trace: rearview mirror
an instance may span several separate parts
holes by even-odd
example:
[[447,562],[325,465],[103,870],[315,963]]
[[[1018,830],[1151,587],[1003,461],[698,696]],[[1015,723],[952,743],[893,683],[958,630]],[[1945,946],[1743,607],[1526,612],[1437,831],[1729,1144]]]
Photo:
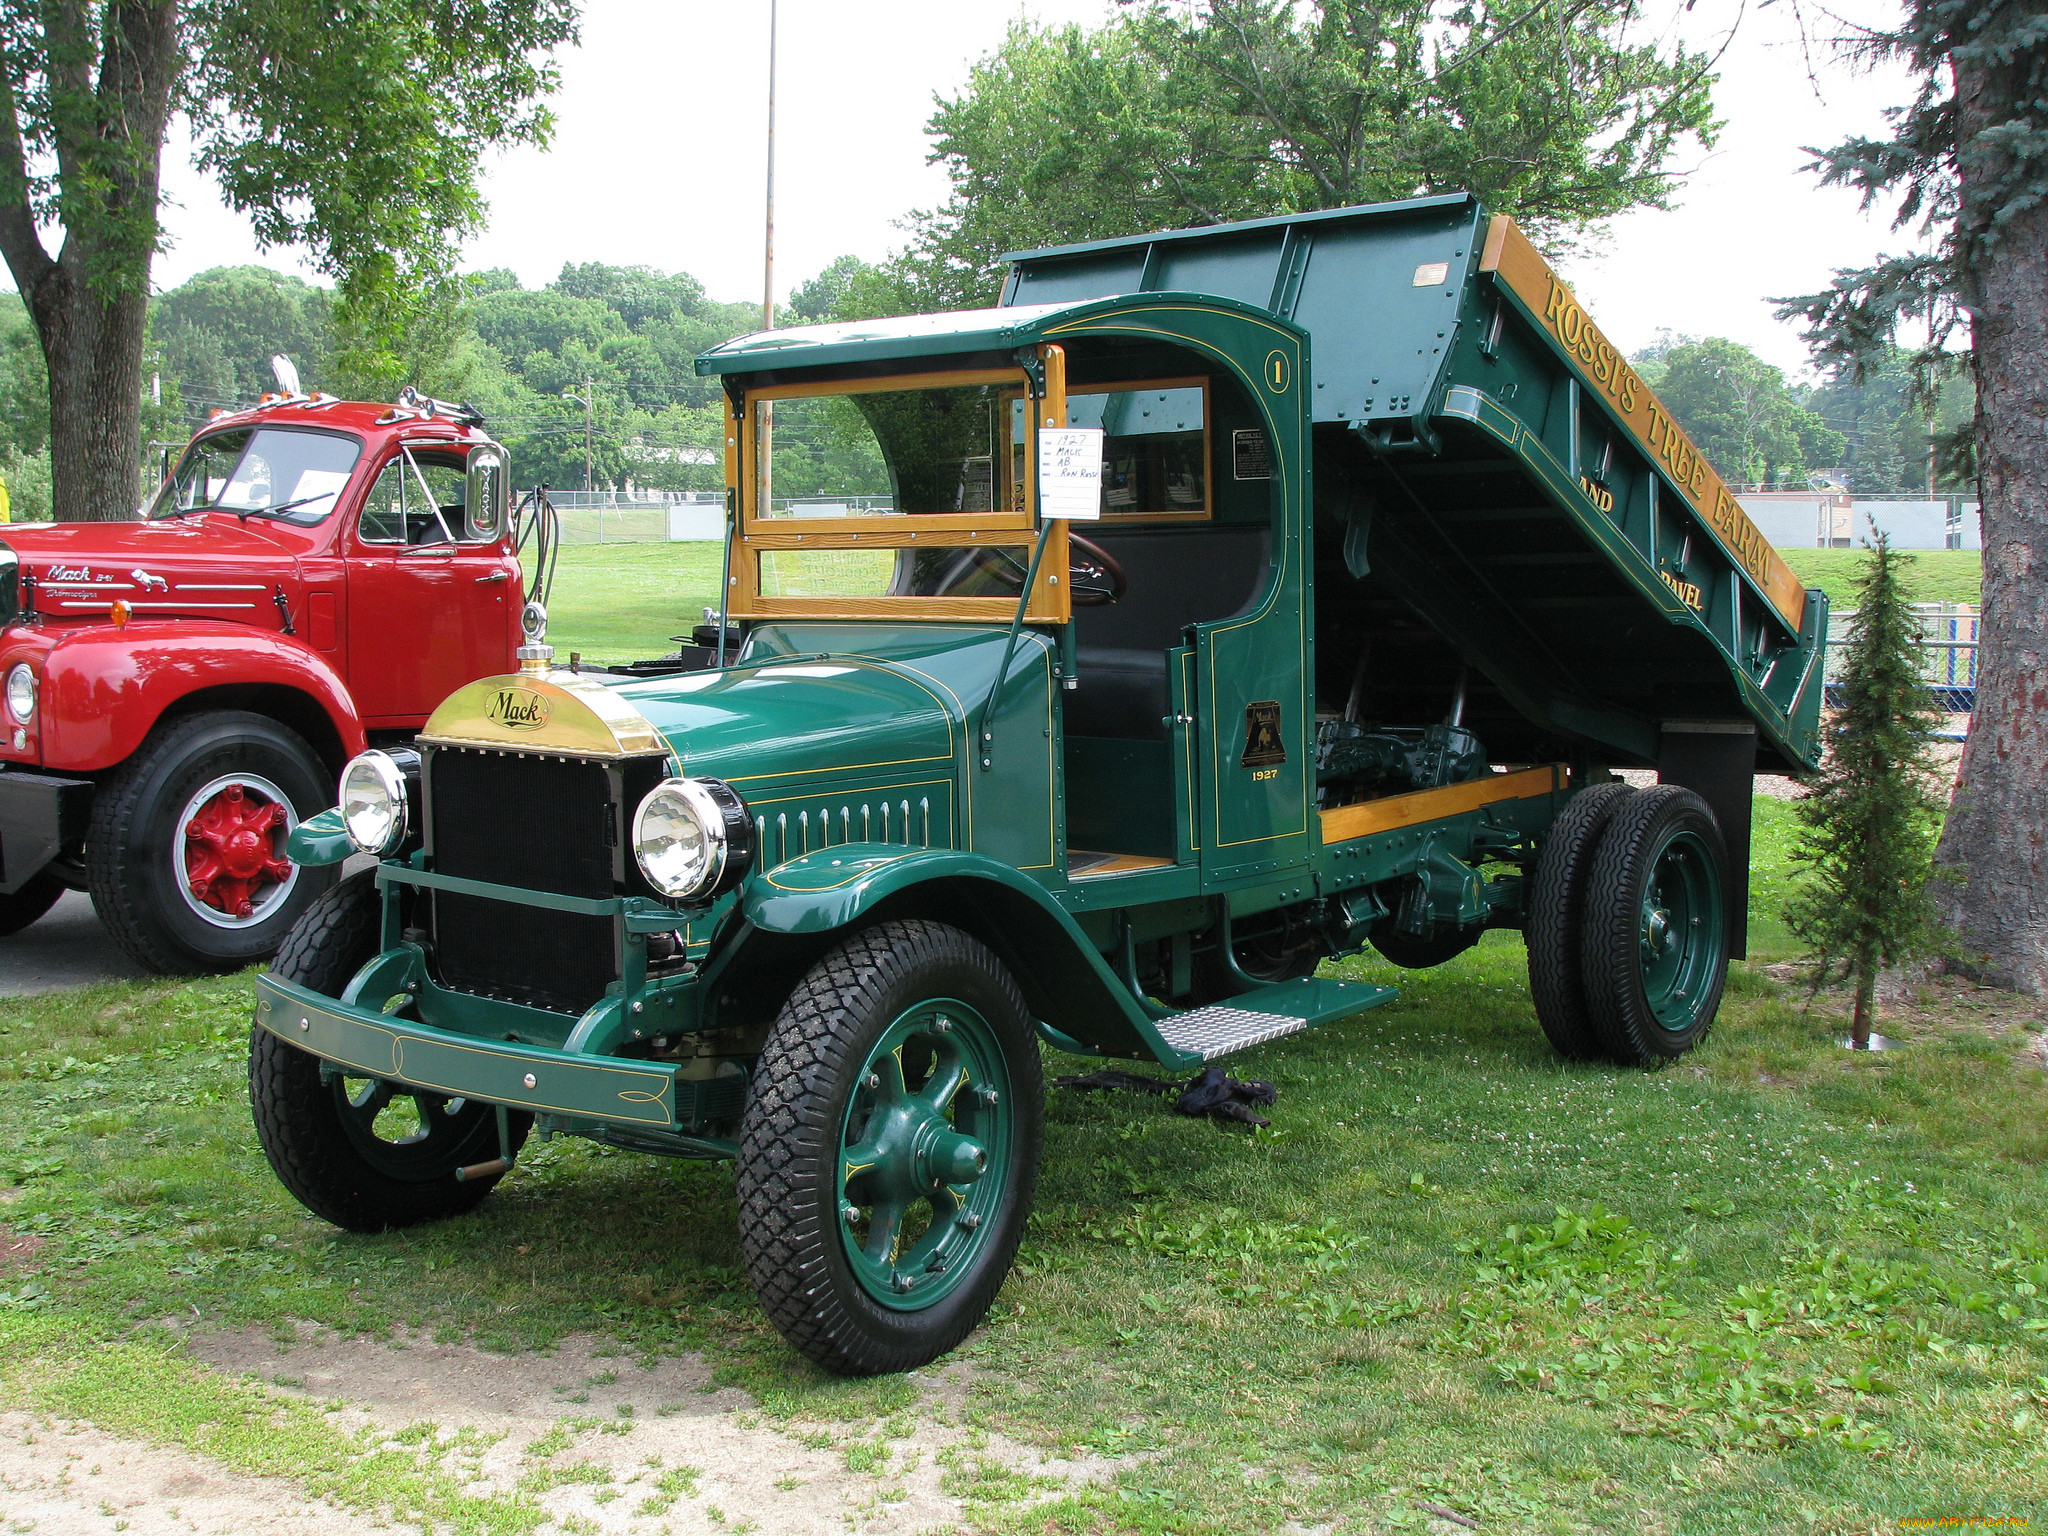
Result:
[[487,443],[472,448],[467,460],[466,473],[465,516],[467,537],[477,542],[488,542],[498,537],[505,528],[509,510],[509,461],[504,449],[497,444]]

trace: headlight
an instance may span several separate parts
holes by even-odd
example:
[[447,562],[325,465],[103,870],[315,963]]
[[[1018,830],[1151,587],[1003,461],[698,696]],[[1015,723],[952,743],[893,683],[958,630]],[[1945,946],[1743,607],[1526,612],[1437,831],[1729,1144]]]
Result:
[[34,717],[37,699],[37,678],[32,668],[26,663],[18,663],[8,672],[5,687],[7,708],[15,721],[23,725],[30,723]]
[[399,849],[409,829],[409,806],[405,775],[396,761],[387,753],[373,749],[355,757],[347,765],[340,779],[340,806],[349,839],[360,851],[382,857]]
[[662,895],[693,901],[709,901],[733,887],[744,874],[753,854],[753,826],[744,802],[731,787],[716,779],[666,779],[645,797],[635,813],[632,836],[635,859],[646,878]]

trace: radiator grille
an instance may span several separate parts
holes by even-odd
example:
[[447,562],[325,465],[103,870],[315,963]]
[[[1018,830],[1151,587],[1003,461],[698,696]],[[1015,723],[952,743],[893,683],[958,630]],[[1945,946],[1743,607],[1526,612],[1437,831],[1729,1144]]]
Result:
[[[431,817],[433,866],[440,873],[557,894],[601,898],[615,895],[614,860],[620,828],[613,770],[601,762],[571,761],[515,753],[441,747],[431,751],[426,778]],[[618,976],[615,919],[574,914],[447,892],[434,892],[432,906],[436,968],[442,985],[560,1012],[583,1013]]]

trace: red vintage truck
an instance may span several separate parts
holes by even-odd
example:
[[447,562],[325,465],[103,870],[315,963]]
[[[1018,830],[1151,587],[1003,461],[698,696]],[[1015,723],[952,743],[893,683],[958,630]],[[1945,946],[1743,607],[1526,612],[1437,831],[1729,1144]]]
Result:
[[406,392],[394,406],[291,393],[210,422],[186,448],[137,521],[8,526],[0,543],[0,935],[15,933],[44,915],[66,888],[87,890],[113,938],[145,968],[170,973],[232,969],[268,956],[337,871],[289,862],[284,840],[299,820],[332,806],[340,767],[368,745],[409,738],[443,697],[471,678],[508,670],[518,641],[525,593],[511,520],[507,457],[474,411]]

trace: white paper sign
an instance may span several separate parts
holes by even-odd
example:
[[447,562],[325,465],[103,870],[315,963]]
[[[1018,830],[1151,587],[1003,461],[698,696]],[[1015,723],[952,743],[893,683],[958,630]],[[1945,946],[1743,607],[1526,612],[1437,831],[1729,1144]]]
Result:
[[1099,520],[1105,432],[1099,428],[1041,428],[1038,434],[1038,479],[1040,510],[1043,517],[1082,520]]

